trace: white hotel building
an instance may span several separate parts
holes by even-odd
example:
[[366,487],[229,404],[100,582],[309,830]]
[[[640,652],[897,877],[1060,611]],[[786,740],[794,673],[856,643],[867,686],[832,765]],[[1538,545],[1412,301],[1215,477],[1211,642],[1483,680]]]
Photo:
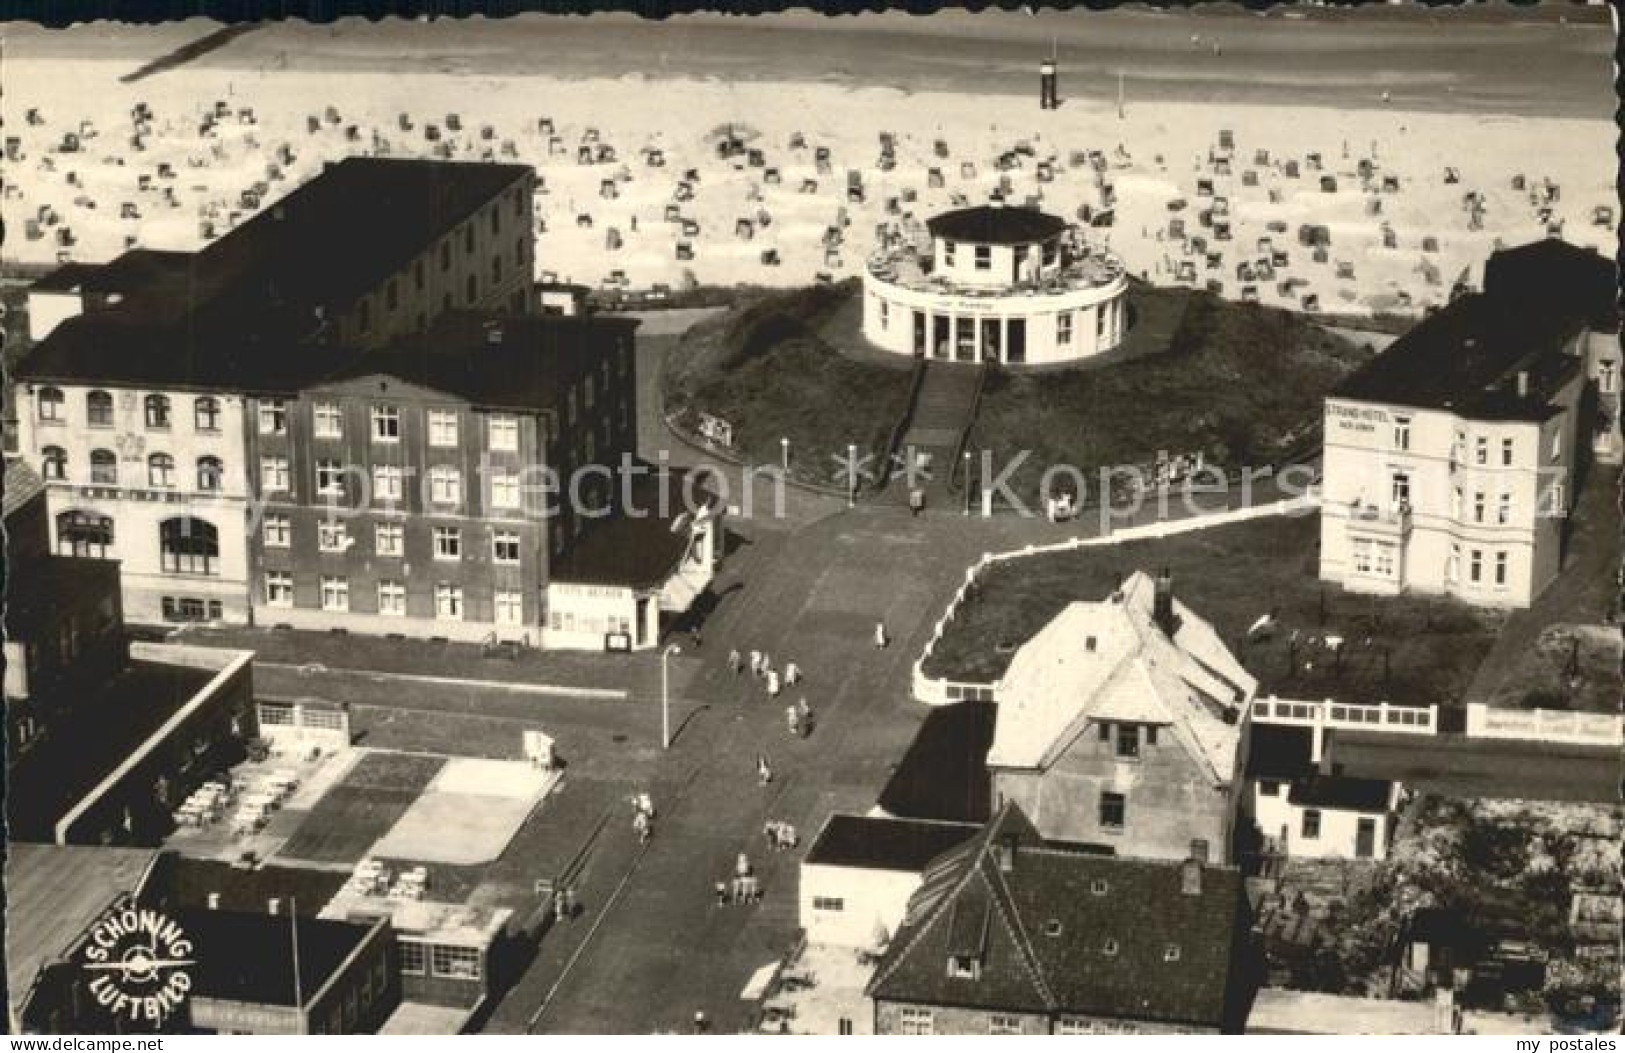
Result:
[[1564,518],[1572,506],[1577,458],[1590,454],[1581,417],[1587,404],[1587,358],[1596,326],[1611,313],[1507,288],[1497,277],[1498,258],[1554,250],[1533,246],[1492,257],[1486,293],[1462,298],[1425,320],[1342,384],[1326,401],[1320,576],[1356,592],[1445,594],[1483,606],[1527,607],[1555,577],[1563,564]]
[[897,354],[965,362],[987,361],[1016,366],[1067,363],[1107,352],[1120,345],[1127,328],[1127,280],[1122,263],[1105,251],[1088,247],[1077,230],[1059,218],[1033,209],[991,205],[946,212],[929,220],[930,249],[907,242],[884,247],[869,260],[864,277],[864,335],[871,343]]

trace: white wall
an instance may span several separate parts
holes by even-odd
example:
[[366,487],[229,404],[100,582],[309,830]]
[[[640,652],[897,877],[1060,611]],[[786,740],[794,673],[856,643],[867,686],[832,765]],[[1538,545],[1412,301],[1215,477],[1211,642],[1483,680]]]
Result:
[[[908,900],[921,883],[921,875],[914,872],[803,864],[800,883],[800,919],[809,943],[864,948],[873,945],[877,925],[884,926],[888,935],[894,935],[904,915]],[[843,909],[839,911],[814,909],[814,899],[840,899]]]
[[1322,808],[1319,838],[1307,839],[1302,836],[1303,813],[1309,809],[1289,802],[1290,784],[1284,780],[1277,783],[1277,795],[1265,796],[1258,781],[1250,782],[1245,799],[1249,802],[1253,820],[1264,835],[1280,844],[1285,827],[1285,845],[1289,858],[1322,858],[1355,859],[1356,855],[1358,823],[1361,818],[1371,818],[1376,824],[1372,859],[1381,860],[1387,857],[1390,818],[1387,812],[1369,813]]

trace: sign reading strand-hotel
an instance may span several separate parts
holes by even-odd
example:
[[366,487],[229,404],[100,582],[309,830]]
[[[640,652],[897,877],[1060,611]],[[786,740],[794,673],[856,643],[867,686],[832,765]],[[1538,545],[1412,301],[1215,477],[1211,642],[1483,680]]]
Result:
[[158,1028],[184,1006],[193,984],[188,969],[193,963],[194,946],[184,929],[161,912],[140,908],[131,902],[114,907],[87,932],[80,955],[82,968],[91,975],[87,990],[108,1015],[122,1024]]

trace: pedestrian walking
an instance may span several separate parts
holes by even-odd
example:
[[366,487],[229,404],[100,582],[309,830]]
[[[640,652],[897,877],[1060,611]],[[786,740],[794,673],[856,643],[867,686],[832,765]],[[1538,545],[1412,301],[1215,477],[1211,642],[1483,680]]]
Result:
[[699,1034],[703,1034],[708,1032],[710,1026],[708,1018],[703,1010],[696,1010],[694,1014],[693,1023],[694,1033]]
[[752,872],[752,867],[747,853],[742,851],[737,855],[735,868],[736,876],[741,878],[749,876]]
[[799,666],[794,660],[790,660],[786,664],[784,676],[786,684],[792,686],[799,682],[802,678],[802,674]]
[[765,755],[759,755],[757,761],[757,771],[760,785],[764,787],[770,784],[772,776],[771,769]]
[[813,730],[813,714],[804,696],[798,702],[798,714],[802,737],[810,736]]
[[923,510],[925,506],[925,494],[924,489],[916,486],[912,488],[909,493],[909,506],[911,513],[911,517],[917,517]]
[[786,706],[787,725],[791,736],[799,738],[801,733],[801,727],[799,711],[795,705]]
[[758,650],[753,649],[750,653],[750,669],[753,676],[759,676],[762,669],[762,653]]
[[874,633],[874,644],[877,649],[885,649],[888,645],[889,641],[884,621],[882,620],[876,622]]
[[728,657],[728,665],[731,673],[736,677],[742,672],[743,666],[743,659],[738,649],[735,648],[730,650]]
[[715,881],[714,890],[717,907],[727,906],[728,900],[728,887],[726,881]]
[[773,670],[769,670],[767,674],[767,691],[770,697],[776,698],[780,692],[781,688],[781,684],[779,674]]

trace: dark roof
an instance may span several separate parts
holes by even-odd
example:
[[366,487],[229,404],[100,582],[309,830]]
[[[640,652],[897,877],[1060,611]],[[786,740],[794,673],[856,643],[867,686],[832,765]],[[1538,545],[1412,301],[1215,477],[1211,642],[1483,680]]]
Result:
[[271,899],[279,900],[283,910],[314,917],[331,901],[349,878],[346,872],[272,865],[244,868],[223,861],[189,857],[171,851],[161,855],[142,891],[142,901],[169,910],[208,908],[211,894],[219,895],[219,910],[265,912]]
[[[1245,928],[1243,881],[1236,870],[1187,862],[1143,860],[1083,853],[1044,842],[1018,807],[1007,804],[976,838],[931,864],[867,990],[876,1000],[1055,1014],[1081,1014],[1222,1029],[1232,1022],[1231,973]],[[981,971],[976,979],[949,977],[945,964],[955,954],[979,957]],[[1186,867],[1200,867],[1198,892],[1182,891]],[[1000,859],[1011,852],[1014,862],[1006,871]]]
[[460,397],[486,408],[553,409],[566,385],[632,335],[639,322],[629,318],[540,316],[512,317],[479,312],[455,312],[442,318],[426,332],[408,336],[382,349],[366,350],[246,337],[213,343],[167,345],[153,330],[131,325],[114,313],[84,315],[64,322],[17,366],[17,375],[38,382],[101,383],[168,390],[289,394],[367,375],[383,374]]
[[1372,813],[1385,812],[1388,806],[1391,784],[1387,781],[1340,776],[1317,776],[1291,783],[1288,798],[1290,803],[1309,807]]
[[353,304],[356,298],[430,249],[435,241],[532,170],[522,166],[354,157],[332,165],[218,241],[196,253],[130,252],[101,267],[63,267],[41,280],[46,290],[80,287],[94,293],[119,293],[117,300],[88,303],[85,312],[60,324],[16,367],[19,378],[73,380],[188,390],[291,391],[347,355],[342,348],[307,346],[321,339],[321,317],[334,318]]
[[43,492],[44,484],[38,473],[24,459],[12,457],[4,460],[3,492],[0,496],[0,503],[3,507],[3,517],[9,519],[12,514]]
[[1034,209],[1012,206],[981,205],[942,213],[928,220],[927,227],[933,237],[974,244],[1031,244],[1052,238],[1066,230],[1068,225],[1063,219]]
[[971,839],[981,829],[974,824],[842,814],[832,814],[810,847],[804,860],[806,864],[915,872],[921,871],[933,859]]
[[[550,578],[563,583],[610,585],[638,589],[659,587],[672,575],[689,550],[691,534],[684,524],[688,516],[684,480],[689,472],[666,468],[634,476],[626,488],[632,500],[628,507],[639,514],[627,514],[624,509],[606,517],[587,519],[581,536],[550,568]],[[716,508],[716,497],[700,482],[694,483],[695,500],[705,500],[707,508]]]
[[929,820],[985,823],[991,815],[991,782],[986,761],[996,728],[997,706],[991,702],[966,702],[931,708],[879,798],[880,807],[892,815]]
[[195,964],[191,967],[192,996],[261,1005],[295,1006],[294,983],[293,925],[297,924],[299,984],[306,1005],[369,934],[371,927],[351,922],[255,912],[184,909],[173,912],[173,920],[185,931],[193,944]]
[[1557,238],[1548,238],[1492,253],[1485,267],[1484,292],[1497,300],[1540,309],[1542,304],[1559,304],[1565,310],[1584,318],[1590,328],[1602,332],[1615,332],[1619,327],[1617,267],[1613,261]]
[[7,638],[31,644],[40,643],[37,634],[41,627],[51,625],[54,607],[68,597],[79,597],[87,594],[115,596],[119,588],[120,562],[115,560],[47,555],[19,561],[11,566],[5,577],[5,600],[4,623]]
[[[1334,389],[1333,397],[1450,410],[1464,416],[1490,420],[1545,420],[1550,414],[1554,391],[1581,370],[1582,362],[1566,348],[1587,327],[1610,328],[1611,300],[1585,289],[1602,283],[1612,288],[1613,267],[1600,257],[1559,243],[1543,242],[1496,254],[1486,266],[1487,288],[1484,294],[1463,296],[1422,321]],[[1553,282],[1542,268],[1552,268],[1570,276],[1567,284]],[[1517,395],[1518,374],[1527,373],[1527,396]]]
[[1249,779],[1285,781],[1308,777],[1315,773],[1316,767],[1312,761],[1312,730],[1307,728],[1272,725],[1249,722],[1246,775]]

